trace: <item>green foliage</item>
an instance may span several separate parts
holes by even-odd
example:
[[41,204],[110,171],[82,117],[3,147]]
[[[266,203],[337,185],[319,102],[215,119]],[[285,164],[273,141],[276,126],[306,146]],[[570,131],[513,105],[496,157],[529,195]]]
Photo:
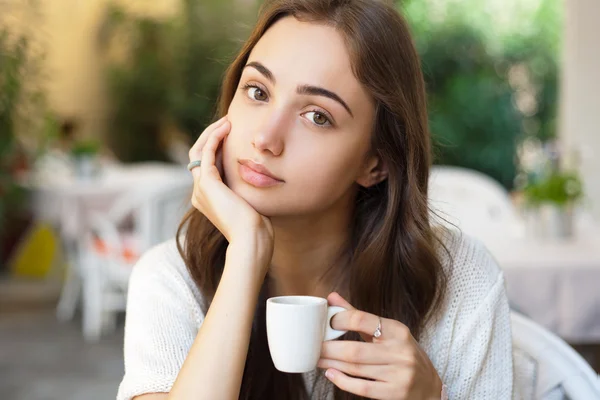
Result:
[[560,206],[568,205],[579,200],[583,195],[582,183],[578,175],[572,172],[560,172],[556,171],[541,180],[530,183],[525,187],[523,193],[528,204],[532,206],[538,206],[544,203],[551,203]]
[[18,106],[24,94],[22,74],[28,60],[28,40],[24,37],[12,38],[8,31],[1,29],[0,34],[0,237],[8,223],[10,215],[21,211],[25,194],[23,189],[16,183],[14,173],[15,164],[19,162],[18,144],[16,138],[16,125],[18,117]]
[[72,156],[77,157],[93,156],[97,154],[100,150],[101,146],[99,141],[91,139],[87,139],[85,140],[80,140],[74,143],[71,147],[70,151]]
[[481,171],[495,178],[507,188],[512,188],[517,169],[515,156],[518,143],[526,137],[535,137],[545,141],[554,138],[556,134],[558,55],[560,40],[560,7],[550,0],[533,0],[524,6],[515,1],[499,2],[495,1],[485,2],[472,0],[442,2],[430,0],[412,0],[399,3],[412,28],[421,58],[429,97],[429,109],[432,135],[436,144],[436,163],[462,166]]
[[[0,160],[5,161],[12,153],[13,148],[15,144],[15,117],[17,104],[19,100],[22,88],[21,71],[26,60],[27,39],[21,38],[14,44],[10,43],[9,35],[8,31],[2,30],[0,33]],[[1,171],[7,171],[3,167]]]
[[18,174],[27,168],[29,163],[41,152],[49,139],[51,115],[46,108],[45,97],[41,89],[42,77],[40,65],[43,55],[32,44],[28,37],[8,29],[4,26],[0,26],[0,273],[5,266],[3,262],[11,247],[27,222],[27,191],[18,183]]
[[214,116],[222,79],[226,68],[238,47],[237,39],[245,36],[246,28],[233,26],[231,21],[246,20],[246,13],[237,13],[232,0],[210,1],[184,0],[183,14],[178,27],[175,43],[176,47],[176,83],[172,95],[172,111],[178,125],[193,141]]
[[114,6],[109,9],[100,33],[100,46],[108,49],[112,46],[126,46],[129,53],[126,60],[111,62],[106,69],[111,108],[109,119],[108,143],[117,156],[124,161],[165,160],[165,155],[160,142],[161,127],[168,115],[169,97],[169,88],[172,83],[168,49],[169,24],[144,17],[136,17],[125,14],[120,8]]
[[110,100],[112,107],[110,122],[110,146],[120,159],[126,161],[159,160],[167,158],[161,142],[161,132],[172,123],[194,140],[214,116],[219,91],[223,74],[237,46],[234,39],[243,36],[244,28],[232,27],[231,20],[244,20],[244,13],[235,13],[234,0],[218,1],[184,0],[182,13],[176,18],[168,20],[158,20],[128,14],[114,5],[108,12],[99,36],[99,44],[108,51],[110,47],[125,42],[129,51],[126,62],[110,62],[107,68]]
[[428,89],[431,130],[434,140],[437,144],[437,163],[456,165],[479,170],[495,178],[506,186],[510,186],[515,174],[515,166],[513,160],[516,149],[516,138],[520,130],[521,116],[513,106],[512,95],[513,91],[507,81],[498,74],[495,59],[487,51],[481,37],[468,26],[442,26],[431,31],[429,35],[430,42],[420,49]]

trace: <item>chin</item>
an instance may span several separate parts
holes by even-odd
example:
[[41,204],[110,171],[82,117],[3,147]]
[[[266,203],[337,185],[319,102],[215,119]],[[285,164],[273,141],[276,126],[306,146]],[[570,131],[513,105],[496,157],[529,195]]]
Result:
[[266,191],[263,189],[258,189],[251,186],[240,183],[239,185],[235,185],[230,186],[233,192],[235,193],[247,202],[260,214],[269,217],[274,217],[289,214],[289,210],[287,210],[286,204],[279,199],[276,192],[272,191]]

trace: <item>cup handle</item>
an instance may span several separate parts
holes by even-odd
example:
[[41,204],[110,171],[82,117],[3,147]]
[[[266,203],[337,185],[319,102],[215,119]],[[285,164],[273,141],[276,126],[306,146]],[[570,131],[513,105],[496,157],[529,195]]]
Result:
[[338,306],[328,306],[327,315],[327,320],[325,336],[324,341],[327,341],[335,339],[341,336],[347,332],[347,331],[334,330],[331,326],[331,320],[333,316],[342,311],[347,311],[343,308]]

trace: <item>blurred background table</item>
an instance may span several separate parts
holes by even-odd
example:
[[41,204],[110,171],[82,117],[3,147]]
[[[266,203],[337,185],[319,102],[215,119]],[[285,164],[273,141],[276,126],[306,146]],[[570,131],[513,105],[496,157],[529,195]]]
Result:
[[[21,185],[29,189],[34,221],[50,224],[58,235],[62,254],[62,261],[66,262],[66,275],[57,308],[58,319],[67,320],[72,318],[82,298],[84,333],[89,337],[98,338],[104,318],[104,306],[117,307],[125,303],[125,288],[131,268],[141,253],[154,244],[153,240],[159,237],[174,235],[181,216],[186,210],[186,201],[190,198],[193,181],[191,175],[185,166],[159,162],[129,163],[117,163],[105,160],[98,163],[97,173],[90,175],[77,173],[76,165],[69,158],[49,157],[37,166],[30,175],[22,177]],[[116,261],[127,255],[130,259],[126,266],[117,268]],[[114,276],[122,278],[123,283],[119,288],[107,278]],[[120,215],[120,225],[114,225],[112,219]],[[167,231],[156,232],[165,223]],[[118,295],[108,294],[114,288]],[[107,224],[111,234],[106,234]]]
[[110,163],[103,165],[98,176],[85,179],[77,178],[74,174],[63,171],[55,174],[49,173],[42,173],[24,180],[23,184],[31,190],[31,196],[33,214],[35,219],[49,222],[58,228],[62,239],[68,242],[77,240],[86,229],[86,213],[106,211],[120,195],[136,187],[146,187],[158,184],[165,181],[179,179],[184,175],[189,175],[189,171],[183,166],[159,162],[146,162],[132,164]]
[[486,244],[504,271],[507,283],[508,296],[512,308],[518,310],[570,342],[583,344],[600,342],[600,232],[580,232],[576,237],[559,241],[539,241],[532,239],[490,241]]

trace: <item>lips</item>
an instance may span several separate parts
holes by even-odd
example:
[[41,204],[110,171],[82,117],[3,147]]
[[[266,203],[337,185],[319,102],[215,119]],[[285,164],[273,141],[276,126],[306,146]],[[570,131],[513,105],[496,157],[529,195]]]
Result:
[[256,187],[261,187],[261,188],[274,186],[283,183],[283,180],[275,175],[263,165],[248,159],[239,160],[239,170],[241,178],[248,183]]

